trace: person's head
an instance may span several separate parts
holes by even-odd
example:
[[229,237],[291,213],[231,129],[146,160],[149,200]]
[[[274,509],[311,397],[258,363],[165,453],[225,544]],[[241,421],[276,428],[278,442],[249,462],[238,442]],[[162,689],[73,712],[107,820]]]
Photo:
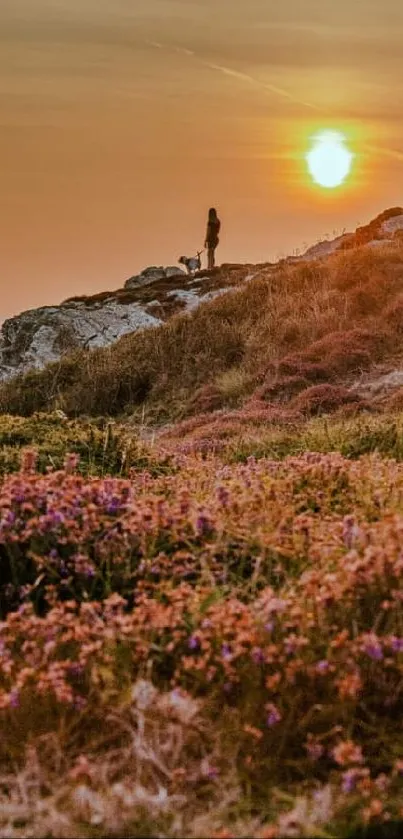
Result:
[[209,211],[208,215],[208,219],[210,222],[218,220],[217,219],[217,213],[215,208],[210,208]]

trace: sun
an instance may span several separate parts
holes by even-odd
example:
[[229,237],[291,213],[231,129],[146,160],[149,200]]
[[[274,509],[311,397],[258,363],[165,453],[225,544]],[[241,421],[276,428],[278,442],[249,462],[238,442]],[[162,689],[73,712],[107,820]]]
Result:
[[342,184],[345,180],[350,172],[353,158],[353,154],[346,145],[346,139],[343,134],[335,131],[323,131],[313,137],[313,145],[306,155],[307,167],[314,182],[325,188],[334,188]]

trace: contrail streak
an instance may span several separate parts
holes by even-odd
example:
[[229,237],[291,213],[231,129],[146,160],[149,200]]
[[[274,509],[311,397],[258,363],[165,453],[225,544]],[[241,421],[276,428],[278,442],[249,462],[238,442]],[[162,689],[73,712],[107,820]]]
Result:
[[269,94],[272,94],[317,111],[321,111],[321,108],[311,103],[298,98],[283,88],[274,85],[270,83],[263,82],[248,74],[233,69],[226,66],[207,61],[199,56],[193,51],[186,48],[174,46],[167,46],[155,41],[145,41],[148,45],[161,50],[170,50],[194,59],[207,68],[225,75],[247,83]]
[[[225,65],[217,64],[207,61],[199,56],[196,52],[183,47],[171,46],[155,41],[146,40],[145,44],[161,50],[171,50],[178,53],[192,58],[200,64],[210,69],[237,80],[246,82],[265,93],[271,95],[275,95],[296,104],[303,106],[320,113],[324,116],[328,116],[330,112],[312,103],[296,97],[288,91],[281,87],[276,86],[270,83],[263,82],[248,74],[230,68]],[[363,150],[373,153],[380,154],[391,158],[401,162],[403,161],[403,153],[386,147],[364,144]]]

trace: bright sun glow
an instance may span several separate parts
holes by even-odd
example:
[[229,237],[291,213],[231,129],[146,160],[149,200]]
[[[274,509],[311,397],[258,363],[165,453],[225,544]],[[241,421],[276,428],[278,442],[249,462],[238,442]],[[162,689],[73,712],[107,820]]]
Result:
[[314,137],[312,147],[306,155],[307,164],[310,173],[314,181],[321,186],[327,188],[333,188],[338,186],[344,182],[350,171],[353,157],[353,153],[346,147],[346,138],[338,132],[324,131]]

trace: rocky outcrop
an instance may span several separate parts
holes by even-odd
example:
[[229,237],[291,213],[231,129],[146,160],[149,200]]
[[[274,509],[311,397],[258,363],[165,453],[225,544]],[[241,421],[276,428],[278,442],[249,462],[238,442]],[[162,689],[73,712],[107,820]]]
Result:
[[86,305],[82,302],[65,303],[54,307],[44,307],[24,312],[18,316],[5,321],[2,326],[0,336],[0,377],[4,379],[31,368],[40,368],[78,347],[92,348],[105,346],[113,342],[126,333],[147,327],[158,325],[161,321],[144,310],[138,305],[125,305],[113,300],[101,304],[97,303],[92,306]]
[[148,285],[158,280],[184,275],[186,276],[185,272],[175,266],[159,267],[152,266],[145,269],[138,275],[133,276],[126,281],[124,285],[124,289],[133,289]]
[[3,322],[0,333],[0,380],[9,379],[30,369],[40,368],[77,348],[93,349],[110,345],[126,334],[142,329],[158,326],[175,313],[192,310],[202,302],[209,300],[245,280],[248,273],[248,266],[237,266],[225,265],[218,271],[201,271],[194,277],[188,277],[181,269],[171,266],[166,268],[150,267],[125,282],[124,287],[111,292],[103,292],[96,295],[72,298],[56,306],[48,306],[26,311]]
[[392,244],[402,236],[403,230],[403,208],[397,207],[385,211],[379,215],[367,225],[359,227],[354,233],[346,233],[339,236],[332,240],[324,240],[309,248],[300,259],[318,259],[340,250],[346,250],[365,245],[375,247],[381,246],[387,244]]

